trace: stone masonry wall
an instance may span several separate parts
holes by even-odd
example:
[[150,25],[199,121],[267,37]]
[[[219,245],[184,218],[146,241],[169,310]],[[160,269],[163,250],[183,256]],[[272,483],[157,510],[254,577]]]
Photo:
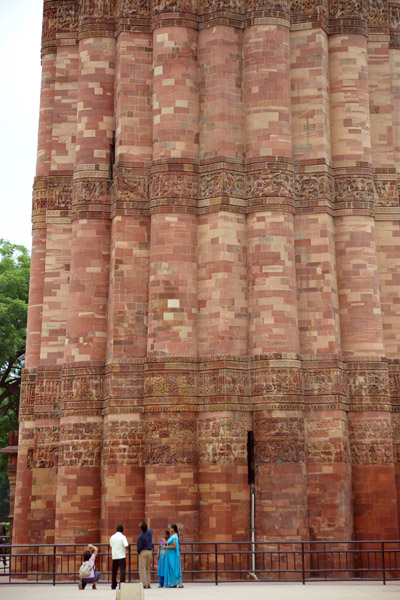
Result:
[[400,2],[393,0],[44,0],[42,51],[42,86],[36,175],[33,187],[33,245],[26,362],[22,386],[13,543],[106,541],[119,521],[133,540],[139,521],[145,518],[158,536],[170,522],[178,522],[184,540],[249,540],[249,439],[254,441],[257,540],[388,539],[399,538],[400,497]]

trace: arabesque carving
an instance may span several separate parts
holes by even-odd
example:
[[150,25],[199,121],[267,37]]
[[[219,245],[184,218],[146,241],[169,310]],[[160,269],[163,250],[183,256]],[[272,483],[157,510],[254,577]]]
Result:
[[159,464],[170,465],[190,465],[197,464],[197,455],[196,444],[193,442],[185,441],[185,443],[168,443],[164,444],[156,443],[155,444],[147,443],[145,453],[145,461],[146,465],[155,465]]
[[159,173],[151,175],[150,190],[150,196],[152,199],[159,198],[167,198],[180,197],[197,199],[198,195],[198,178],[196,174],[172,173]]

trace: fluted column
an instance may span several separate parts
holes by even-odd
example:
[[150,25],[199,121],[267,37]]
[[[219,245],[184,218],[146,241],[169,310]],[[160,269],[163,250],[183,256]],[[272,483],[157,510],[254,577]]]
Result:
[[241,29],[239,4],[229,12],[231,26],[225,26],[227,14],[216,11],[220,7],[216,1],[203,10],[199,15],[205,19],[199,35],[200,101],[200,177],[198,239],[199,361],[199,392],[204,402],[213,404],[212,409],[199,413],[198,428],[200,527],[200,541],[249,539],[249,497],[247,451],[247,432],[251,427],[251,416],[248,409],[247,337],[248,327],[247,304],[247,230],[244,209],[244,120],[242,90],[242,65],[243,33]]
[[246,128],[246,188],[248,208],[249,353],[252,358],[251,383],[256,470],[256,534],[259,539],[307,539],[307,524],[303,422],[297,321],[296,278],[295,271],[293,205],[293,174],[290,93],[290,64],[289,13],[273,4],[252,1],[247,3],[247,26],[244,36],[244,93]]
[[144,8],[139,9],[135,3],[119,4],[117,19],[117,33],[115,93],[116,103],[115,151],[114,180],[112,194],[112,217],[110,279],[107,344],[107,354],[102,487],[102,539],[106,542],[120,521],[128,532],[136,532],[138,522],[142,521],[145,515],[144,456],[144,416],[142,411],[143,365],[147,350],[148,299],[150,221],[148,194],[149,167],[152,156],[152,40],[150,12]]
[[62,379],[62,395],[60,407],[60,441],[56,512],[56,541],[85,541],[99,538],[101,489],[100,484],[100,467],[102,436],[102,378],[106,353],[108,288],[110,241],[110,154],[113,141],[114,119],[114,89],[115,51],[113,2],[104,2],[94,6],[84,3],[81,7],[79,26],[79,59],[76,151],[73,181],[71,268],[65,356]]
[[[398,521],[400,525],[400,327],[400,307],[398,303],[398,285],[400,274],[400,267],[398,258],[400,250],[400,209],[398,188],[400,177],[399,161],[400,157],[400,7],[398,3],[387,3],[374,17],[379,19],[375,39],[372,35],[368,45],[369,54],[369,72],[372,140],[372,154],[375,178],[375,223],[379,284],[382,315],[384,347],[389,369],[389,389],[391,397],[393,448]],[[390,37],[378,35],[389,29]]]
[[32,208],[33,226],[29,299],[25,367],[21,386],[19,446],[16,483],[15,522],[13,533],[13,544],[29,543],[31,532],[30,522],[32,491],[32,471],[34,447],[34,432],[36,385],[37,368],[39,364],[41,347],[43,301],[46,249],[46,210],[48,203],[48,180],[51,166],[52,135],[54,116],[54,102],[56,63],[56,48],[55,39],[56,29],[50,25],[54,16],[54,10],[48,2],[44,2],[42,46],[42,70],[37,159]]
[[144,382],[146,413],[146,512],[153,529],[161,532],[174,517],[182,528],[185,539],[196,539],[198,531],[198,490],[195,427],[197,333],[197,172],[199,140],[198,127],[199,113],[196,14],[196,2],[176,2],[167,8],[163,2],[153,2],[153,154],[150,188],[151,234],[150,239],[149,306],[147,361]]
[[322,1],[315,4],[313,11],[309,11],[305,3],[296,3],[292,9],[292,22],[296,22],[296,30],[291,31],[291,82],[293,149],[293,157],[297,162],[295,189],[296,212],[295,221],[295,241],[300,351],[304,375],[306,460],[307,464],[307,502],[310,539],[352,539],[352,494],[349,456],[344,373],[341,358],[333,211],[333,183],[331,166],[328,41],[328,18],[327,3]]
[[353,487],[354,529],[356,538],[373,539],[397,537],[398,533],[394,478],[393,455],[387,454],[387,446],[391,449],[389,399],[387,364],[384,360],[383,331],[377,265],[375,225],[373,208],[374,192],[371,159],[371,124],[369,108],[368,70],[366,28],[368,12],[367,3],[363,3],[359,11],[350,2],[343,14],[335,4],[331,6],[331,31],[335,33],[329,39],[330,65],[332,154],[335,182],[335,216],[337,269],[342,352],[345,360],[350,403],[349,426]]

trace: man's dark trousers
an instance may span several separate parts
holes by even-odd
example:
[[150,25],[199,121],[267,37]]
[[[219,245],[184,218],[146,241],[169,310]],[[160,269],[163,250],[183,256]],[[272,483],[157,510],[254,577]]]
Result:
[[117,573],[119,568],[120,570],[120,583],[121,583],[125,582],[126,566],[126,558],[123,558],[119,559],[113,559],[112,562],[112,582],[111,586],[113,590],[117,588]]

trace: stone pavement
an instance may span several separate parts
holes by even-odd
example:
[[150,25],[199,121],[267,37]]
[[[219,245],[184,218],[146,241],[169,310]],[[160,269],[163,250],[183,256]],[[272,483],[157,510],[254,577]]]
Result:
[[[229,583],[216,586],[209,584],[188,584],[182,589],[158,589],[154,584],[151,590],[145,590],[145,600],[210,600],[400,600],[400,581],[391,581],[385,586],[380,582],[356,583],[352,582],[342,583],[309,583],[304,586],[298,583]],[[95,592],[90,588],[80,592],[76,585],[58,585],[54,587],[50,585],[22,584],[0,585],[0,600],[86,600],[115,600],[115,593],[110,588],[109,584],[100,585]]]

